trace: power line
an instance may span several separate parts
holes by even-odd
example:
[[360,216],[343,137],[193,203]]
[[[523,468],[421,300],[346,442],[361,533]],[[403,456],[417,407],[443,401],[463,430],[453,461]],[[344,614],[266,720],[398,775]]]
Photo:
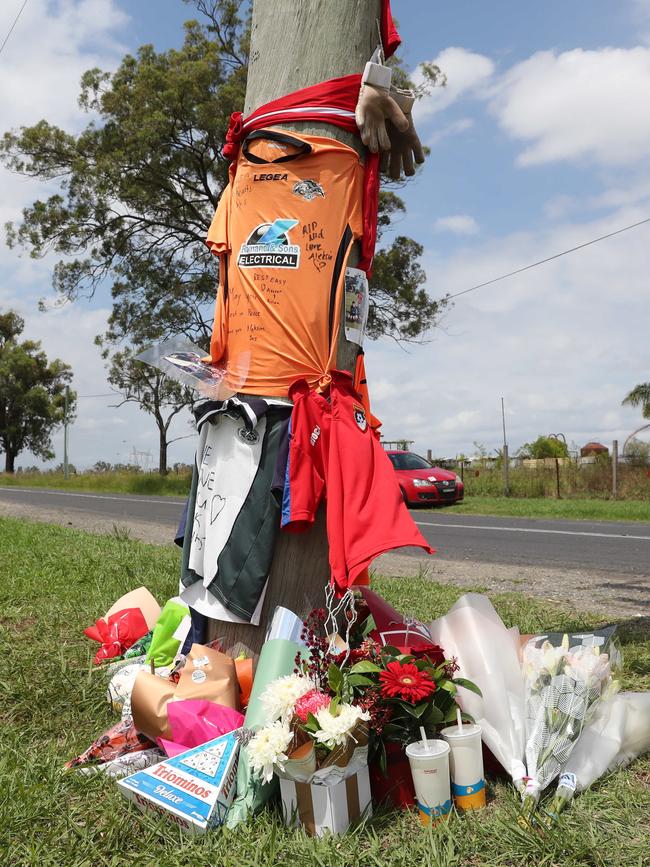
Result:
[[611,232],[563,251],[538,261],[505,274],[456,293],[447,296],[448,299],[452,299],[503,280],[512,276],[516,275],[563,256],[617,235],[629,230],[650,222],[650,218],[646,218],[633,224]]
[[0,46],[0,54],[4,48],[20,17],[27,4],[28,0],[24,0],[24,1],[11,26],[4,40]]

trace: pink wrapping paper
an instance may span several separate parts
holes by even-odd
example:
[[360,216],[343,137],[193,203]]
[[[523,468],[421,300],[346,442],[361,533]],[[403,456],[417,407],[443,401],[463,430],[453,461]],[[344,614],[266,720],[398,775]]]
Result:
[[173,739],[158,738],[157,741],[168,757],[172,757],[243,726],[244,715],[233,709],[206,700],[196,699],[179,701],[170,701],[167,706],[168,719]]

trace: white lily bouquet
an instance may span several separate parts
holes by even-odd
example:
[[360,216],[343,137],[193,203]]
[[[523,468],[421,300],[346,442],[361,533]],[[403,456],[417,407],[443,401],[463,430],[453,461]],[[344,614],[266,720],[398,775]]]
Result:
[[569,806],[575,794],[587,789],[602,776],[628,764],[636,758],[650,750],[650,693],[621,692],[600,703],[592,718],[585,726],[571,755],[561,771],[556,793],[544,810],[541,822],[549,828],[556,822],[561,812]]
[[523,666],[526,690],[526,739],[525,754],[528,777],[523,795],[522,816],[529,820],[536,808],[541,792],[556,778],[569,758],[586,722],[590,719],[600,699],[610,696],[619,688],[613,673],[621,658],[613,642],[608,641],[607,652],[595,643],[585,642],[570,646],[569,635],[564,635],[559,646],[538,638],[531,639],[523,650]]

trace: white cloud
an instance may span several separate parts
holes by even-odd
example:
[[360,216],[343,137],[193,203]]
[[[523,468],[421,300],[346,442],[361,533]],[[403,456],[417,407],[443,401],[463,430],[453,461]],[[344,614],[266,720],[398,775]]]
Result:
[[647,107],[650,90],[650,48],[638,46],[633,48],[604,48],[597,50],[576,49],[559,54],[549,51],[539,52],[513,67],[503,75],[493,91],[492,108],[504,130],[515,139],[525,142],[527,146],[517,159],[521,166],[568,160],[615,166],[639,162],[650,158],[650,112]]
[[479,229],[478,223],[472,216],[464,214],[452,215],[438,218],[434,224],[435,231],[449,232],[460,235],[472,235],[478,233]]
[[[461,97],[480,93],[482,88],[494,73],[494,62],[484,55],[472,52],[460,47],[448,47],[430,62],[438,65],[447,78],[447,86],[434,88],[431,93],[417,102],[413,112],[416,121],[420,122],[445,109]],[[419,67],[412,73],[411,77],[416,85],[425,84],[425,79]]]
[[[383,420],[385,438],[415,440],[414,449],[423,455],[429,447],[439,457],[473,452],[473,441],[484,443],[489,451],[501,445],[501,397],[505,397],[509,442],[512,451],[541,433],[560,432],[580,445],[592,438],[609,444],[614,437],[621,442],[640,422],[639,411],[621,406],[621,400],[635,383],[646,379],[650,364],[650,345],[647,340],[647,255],[650,227],[639,228],[459,298],[448,318],[454,333],[437,330],[432,343],[411,349],[408,355],[383,341],[366,347],[366,362],[374,413]],[[579,223],[567,222],[539,232],[519,232],[487,241],[470,240],[450,257],[428,255],[424,262],[429,276],[429,292],[435,297],[482,282],[639,219],[641,211],[626,207],[602,219]],[[387,398],[372,387],[378,378],[402,384]],[[421,419],[408,423],[407,416],[416,410]]]
[[454,136],[466,131],[474,126],[474,120],[471,118],[462,118],[436,130],[427,138],[427,145],[434,146],[446,138]]
[[[125,49],[115,38],[115,30],[125,26],[129,19],[113,0],[59,0],[55,2],[32,0],[25,9],[7,43],[2,56],[3,74],[0,78],[0,112],[3,128],[33,123],[45,116],[52,123],[70,126],[78,125],[82,116],[77,105],[80,78],[83,72],[96,66],[114,68]],[[7,33],[15,16],[15,4],[3,3],[0,12],[0,32]]]
[[[81,73],[96,66],[106,70],[114,69],[127,49],[117,38],[130,19],[114,0],[33,0],[27,5],[6,45],[0,61],[0,132],[35,123],[43,117],[69,131],[81,129],[90,119],[77,106]],[[95,335],[105,330],[109,309],[80,303],[51,310],[44,314],[37,312],[37,298],[48,294],[55,257],[32,260],[26,251],[10,250],[0,241],[0,309],[14,308],[25,318],[24,338],[40,340],[49,358],[60,358],[73,366],[73,387],[81,396],[110,393],[100,352],[93,342]],[[100,459],[125,462],[133,448],[152,453],[152,466],[158,463],[157,433],[153,420],[131,405],[115,409],[113,397],[79,397],[76,420],[70,430],[70,460],[78,467],[87,467]],[[20,218],[22,208],[57,189],[28,178],[13,175],[0,166],[0,224]],[[193,437],[170,446],[169,462],[191,460]],[[0,3],[0,33],[6,34],[14,19],[18,4]],[[190,432],[187,413],[174,420],[172,436],[181,436]],[[57,463],[62,461],[62,430],[53,439]],[[43,464],[27,452],[18,456],[17,465]]]

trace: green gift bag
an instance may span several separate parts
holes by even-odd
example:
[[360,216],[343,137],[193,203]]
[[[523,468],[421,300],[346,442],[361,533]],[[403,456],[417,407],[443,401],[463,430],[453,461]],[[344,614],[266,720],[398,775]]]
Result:
[[154,627],[150,646],[146,658],[147,664],[153,660],[156,668],[170,666],[185,639],[191,623],[188,605],[177,596],[167,601]]
[[[269,683],[279,678],[294,673],[296,655],[304,649],[294,642],[280,638],[267,641],[262,647],[244,722],[245,729],[255,729],[266,725],[266,720],[264,710],[259,698]],[[247,750],[244,745],[240,752],[237,776],[237,792],[236,797],[228,813],[226,823],[229,828],[233,828],[263,806],[277,791],[278,781],[276,776],[267,784],[253,777],[249,764]]]

